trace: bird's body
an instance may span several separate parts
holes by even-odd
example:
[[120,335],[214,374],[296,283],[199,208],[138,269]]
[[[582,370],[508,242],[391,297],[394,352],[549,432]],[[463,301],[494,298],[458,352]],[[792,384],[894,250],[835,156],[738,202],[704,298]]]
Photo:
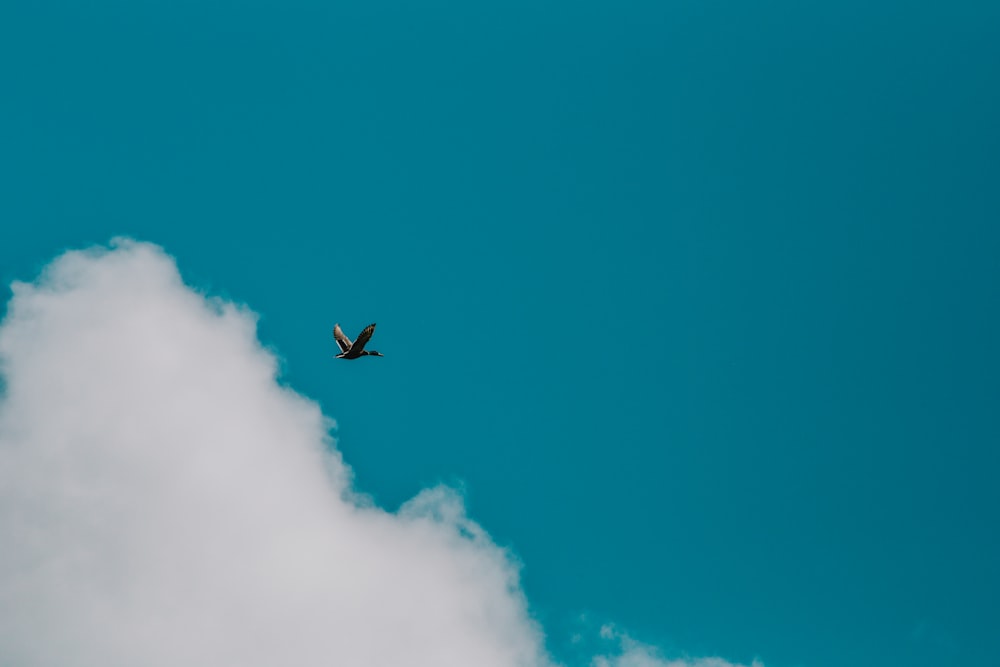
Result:
[[343,332],[338,324],[334,324],[333,335],[342,352],[334,357],[336,358],[351,359],[356,359],[362,356],[376,356],[380,357],[385,355],[373,350],[364,350],[365,346],[372,336],[374,332],[376,324],[372,323],[361,332],[356,340],[352,342]]

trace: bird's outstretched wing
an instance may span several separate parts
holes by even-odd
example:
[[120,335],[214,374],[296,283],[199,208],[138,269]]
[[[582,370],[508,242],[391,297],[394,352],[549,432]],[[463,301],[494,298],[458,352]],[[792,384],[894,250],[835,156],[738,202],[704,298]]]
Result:
[[364,347],[373,335],[376,325],[374,322],[365,328],[358,336],[350,348],[352,352],[359,353],[363,351]]
[[352,348],[352,342],[343,332],[338,323],[335,326],[333,330],[333,335],[343,354],[347,352]]

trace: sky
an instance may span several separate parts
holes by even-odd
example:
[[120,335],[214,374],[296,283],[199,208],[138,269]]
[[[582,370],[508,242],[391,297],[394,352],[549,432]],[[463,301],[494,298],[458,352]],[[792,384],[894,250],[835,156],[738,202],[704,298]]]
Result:
[[[204,656],[243,656],[237,637],[249,627],[273,630],[276,652],[295,639],[304,665],[326,654],[389,665],[393,656],[355,653],[365,636],[433,663],[656,666],[674,660],[782,667],[986,664],[996,662],[1000,555],[1000,351],[1000,229],[1000,6],[990,2],[772,3],[698,2],[254,3],[135,0],[81,4],[43,1],[0,5],[0,275],[6,319],[0,330],[3,549],[0,614],[8,627],[0,654],[19,665],[52,664],[42,645],[78,647],[79,664],[109,664],[108,655],[140,655],[193,632],[177,608],[201,612]],[[374,320],[381,359],[334,360],[333,323],[352,336]],[[139,625],[101,645],[89,604]],[[372,604],[359,620],[342,618],[351,606],[320,594],[346,586]],[[284,637],[274,625],[320,615],[345,625],[329,636],[305,620]],[[237,600],[270,612],[229,624],[220,621]],[[432,593],[442,593],[433,613],[403,614]],[[307,574],[319,592],[304,595],[289,571]],[[215,588],[210,575],[246,560]],[[207,536],[218,536],[217,551],[194,549]],[[205,451],[207,478],[189,475]],[[82,492],[93,514],[72,510]]]

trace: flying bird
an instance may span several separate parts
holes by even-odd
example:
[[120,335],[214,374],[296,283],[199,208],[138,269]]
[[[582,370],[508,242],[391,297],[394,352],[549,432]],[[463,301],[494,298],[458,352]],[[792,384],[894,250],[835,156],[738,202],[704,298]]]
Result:
[[382,357],[383,355],[376,351],[363,349],[374,333],[376,324],[372,323],[364,329],[353,343],[343,332],[338,323],[333,330],[333,336],[342,352],[334,358],[354,359],[364,356],[375,356]]

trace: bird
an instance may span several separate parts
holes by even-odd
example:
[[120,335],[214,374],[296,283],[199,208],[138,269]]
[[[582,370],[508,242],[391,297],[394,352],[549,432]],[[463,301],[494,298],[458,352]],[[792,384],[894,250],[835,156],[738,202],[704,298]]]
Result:
[[335,355],[335,358],[352,359],[356,359],[362,356],[376,356],[381,357],[385,355],[373,350],[364,350],[365,346],[373,335],[376,325],[375,323],[370,324],[359,334],[357,339],[353,343],[343,332],[338,323],[334,325],[333,334],[334,338],[341,350],[340,354]]

